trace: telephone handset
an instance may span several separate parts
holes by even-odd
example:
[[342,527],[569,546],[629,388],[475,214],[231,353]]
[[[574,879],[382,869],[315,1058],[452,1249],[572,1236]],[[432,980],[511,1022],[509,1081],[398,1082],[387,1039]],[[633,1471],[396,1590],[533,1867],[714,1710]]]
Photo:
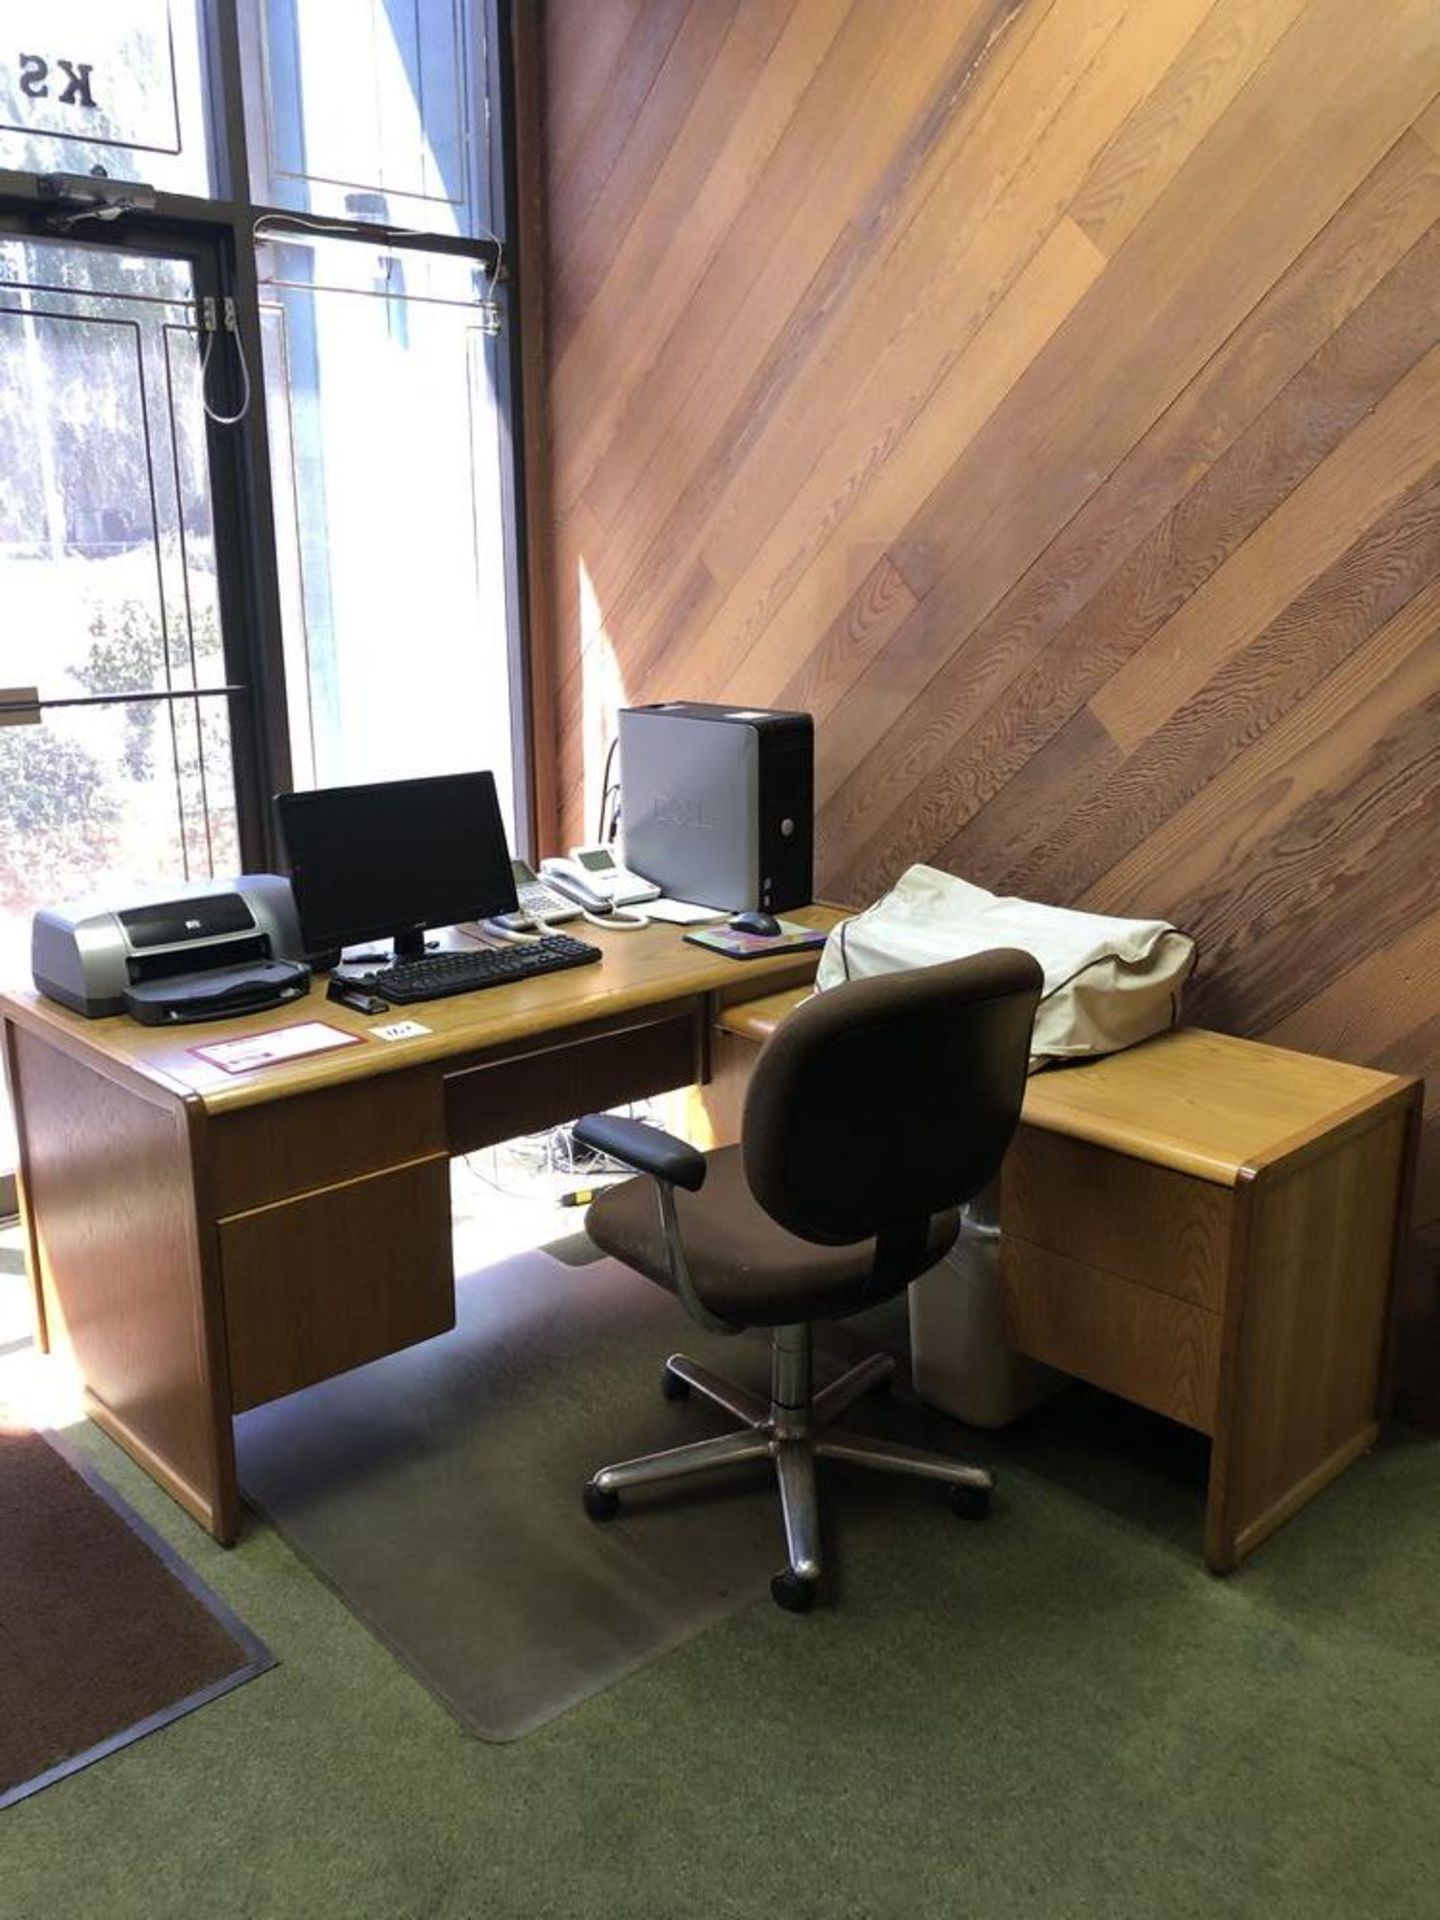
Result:
[[631,906],[659,898],[662,888],[620,866],[607,846],[599,845],[571,848],[569,857],[542,859],[540,872],[544,880],[591,912],[606,913],[613,907]]
[[575,863],[549,857],[541,862],[541,879],[566,898],[587,911],[599,914],[608,914],[616,903],[611,896],[601,894],[585,875],[575,867]]
[[527,862],[512,858],[512,872],[517,891],[519,911],[498,916],[499,924],[509,929],[526,930],[532,925],[532,916],[551,922],[573,921],[579,915],[579,907],[539,878]]

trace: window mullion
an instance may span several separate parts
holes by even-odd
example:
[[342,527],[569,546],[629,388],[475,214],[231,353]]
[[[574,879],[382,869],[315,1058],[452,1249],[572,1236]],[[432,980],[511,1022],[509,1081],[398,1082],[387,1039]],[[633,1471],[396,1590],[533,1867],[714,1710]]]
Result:
[[206,0],[205,14],[209,56],[213,172],[225,196],[235,204],[247,205],[252,195],[243,90],[243,74],[236,0]]
[[[244,418],[236,427],[210,426],[210,460],[216,476],[216,513],[224,516],[225,537],[216,548],[229,553],[232,564],[222,570],[222,595],[228,583],[231,617],[222,626],[237,648],[226,669],[251,687],[244,741],[248,749],[241,777],[242,788],[254,788],[253,803],[241,817],[248,827],[246,857],[271,866],[276,858],[275,828],[267,796],[291,785],[288,714],[281,634],[281,612],[257,274],[253,246],[244,230],[221,250],[219,293],[235,300],[238,331],[249,365],[251,399]],[[227,356],[227,376],[232,382],[223,411],[234,411],[239,399],[233,360]]]

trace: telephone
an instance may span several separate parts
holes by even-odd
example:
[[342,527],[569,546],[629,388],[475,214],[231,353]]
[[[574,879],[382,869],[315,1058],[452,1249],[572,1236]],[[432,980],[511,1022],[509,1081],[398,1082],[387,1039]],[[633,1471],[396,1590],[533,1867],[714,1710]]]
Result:
[[659,898],[662,890],[659,886],[620,866],[607,846],[599,844],[572,848],[567,858],[552,857],[541,861],[541,876],[589,912],[607,913],[614,907],[630,906]]
[[531,915],[551,923],[572,921],[579,917],[580,907],[541,880],[524,860],[512,859],[512,872],[519,903],[519,911],[497,916],[498,925],[514,931],[527,931],[531,925]]

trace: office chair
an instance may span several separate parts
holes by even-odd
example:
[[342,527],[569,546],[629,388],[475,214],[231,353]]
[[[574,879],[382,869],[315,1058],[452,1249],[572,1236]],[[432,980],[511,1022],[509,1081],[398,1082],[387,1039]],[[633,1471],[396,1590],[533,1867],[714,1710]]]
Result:
[[954,962],[844,984],[799,1006],[762,1049],[745,1101],[741,1144],[704,1154],[658,1129],[615,1116],[588,1115],[574,1125],[575,1137],[650,1176],[613,1187],[588,1208],[586,1230],[601,1248],[677,1294],[696,1321],[715,1332],[773,1329],[769,1402],[678,1354],[667,1359],[662,1381],[668,1399],[695,1389],[746,1423],[743,1431],[604,1467],[585,1485],[584,1504],[593,1520],[613,1518],[623,1490],[752,1459],[772,1459],[776,1467],[789,1563],[771,1582],[772,1597],[788,1611],[809,1611],[821,1570],[814,1459],[824,1456],[941,1482],[962,1516],[985,1517],[994,1480],[988,1471],[833,1427],[836,1418],[893,1370],[889,1356],[871,1355],[819,1393],[812,1391],[812,1321],[850,1315],[896,1294],[940,1258],[958,1237],[959,1207],[995,1176],[1019,1119],[1042,972],[1030,954],[1004,948]]

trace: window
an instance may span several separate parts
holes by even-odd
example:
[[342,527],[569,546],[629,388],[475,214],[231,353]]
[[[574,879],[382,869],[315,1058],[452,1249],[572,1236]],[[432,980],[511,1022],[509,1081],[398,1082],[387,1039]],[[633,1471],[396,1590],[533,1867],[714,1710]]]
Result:
[[5,0],[5,48],[0,54],[0,167],[27,175],[102,173],[113,181],[142,181],[169,192],[208,195],[213,190],[202,23],[195,0]]
[[193,269],[184,259],[0,236],[0,365],[6,369],[0,418],[0,685],[33,689],[33,714],[0,732],[0,966],[5,978],[23,977],[30,913],[45,902],[81,897],[104,881],[132,892],[156,878],[233,870],[239,858],[211,497],[195,340]]
[[486,58],[485,21],[469,0],[345,0],[342,32],[336,0],[248,0],[246,37],[251,176],[255,201],[294,210],[415,227],[432,233],[484,236],[495,230],[490,196],[487,88],[476,83]]
[[[0,712],[0,980],[25,980],[34,907],[274,864],[270,795],[278,789],[489,767],[520,846],[528,839],[514,529],[499,66],[491,0],[170,0],[9,0],[0,66]],[[0,1110],[0,1175],[14,1159]]]
[[296,785],[333,785],[484,766],[494,771],[502,795],[512,790],[501,459],[503,422],[496,405],[485,316],[490,290],[485,272],[464,258],[379,249],[372,243],[286,236],[264,242],[260,258],[265,380],[277,525],[283,526],[280,575],[292,770]]

